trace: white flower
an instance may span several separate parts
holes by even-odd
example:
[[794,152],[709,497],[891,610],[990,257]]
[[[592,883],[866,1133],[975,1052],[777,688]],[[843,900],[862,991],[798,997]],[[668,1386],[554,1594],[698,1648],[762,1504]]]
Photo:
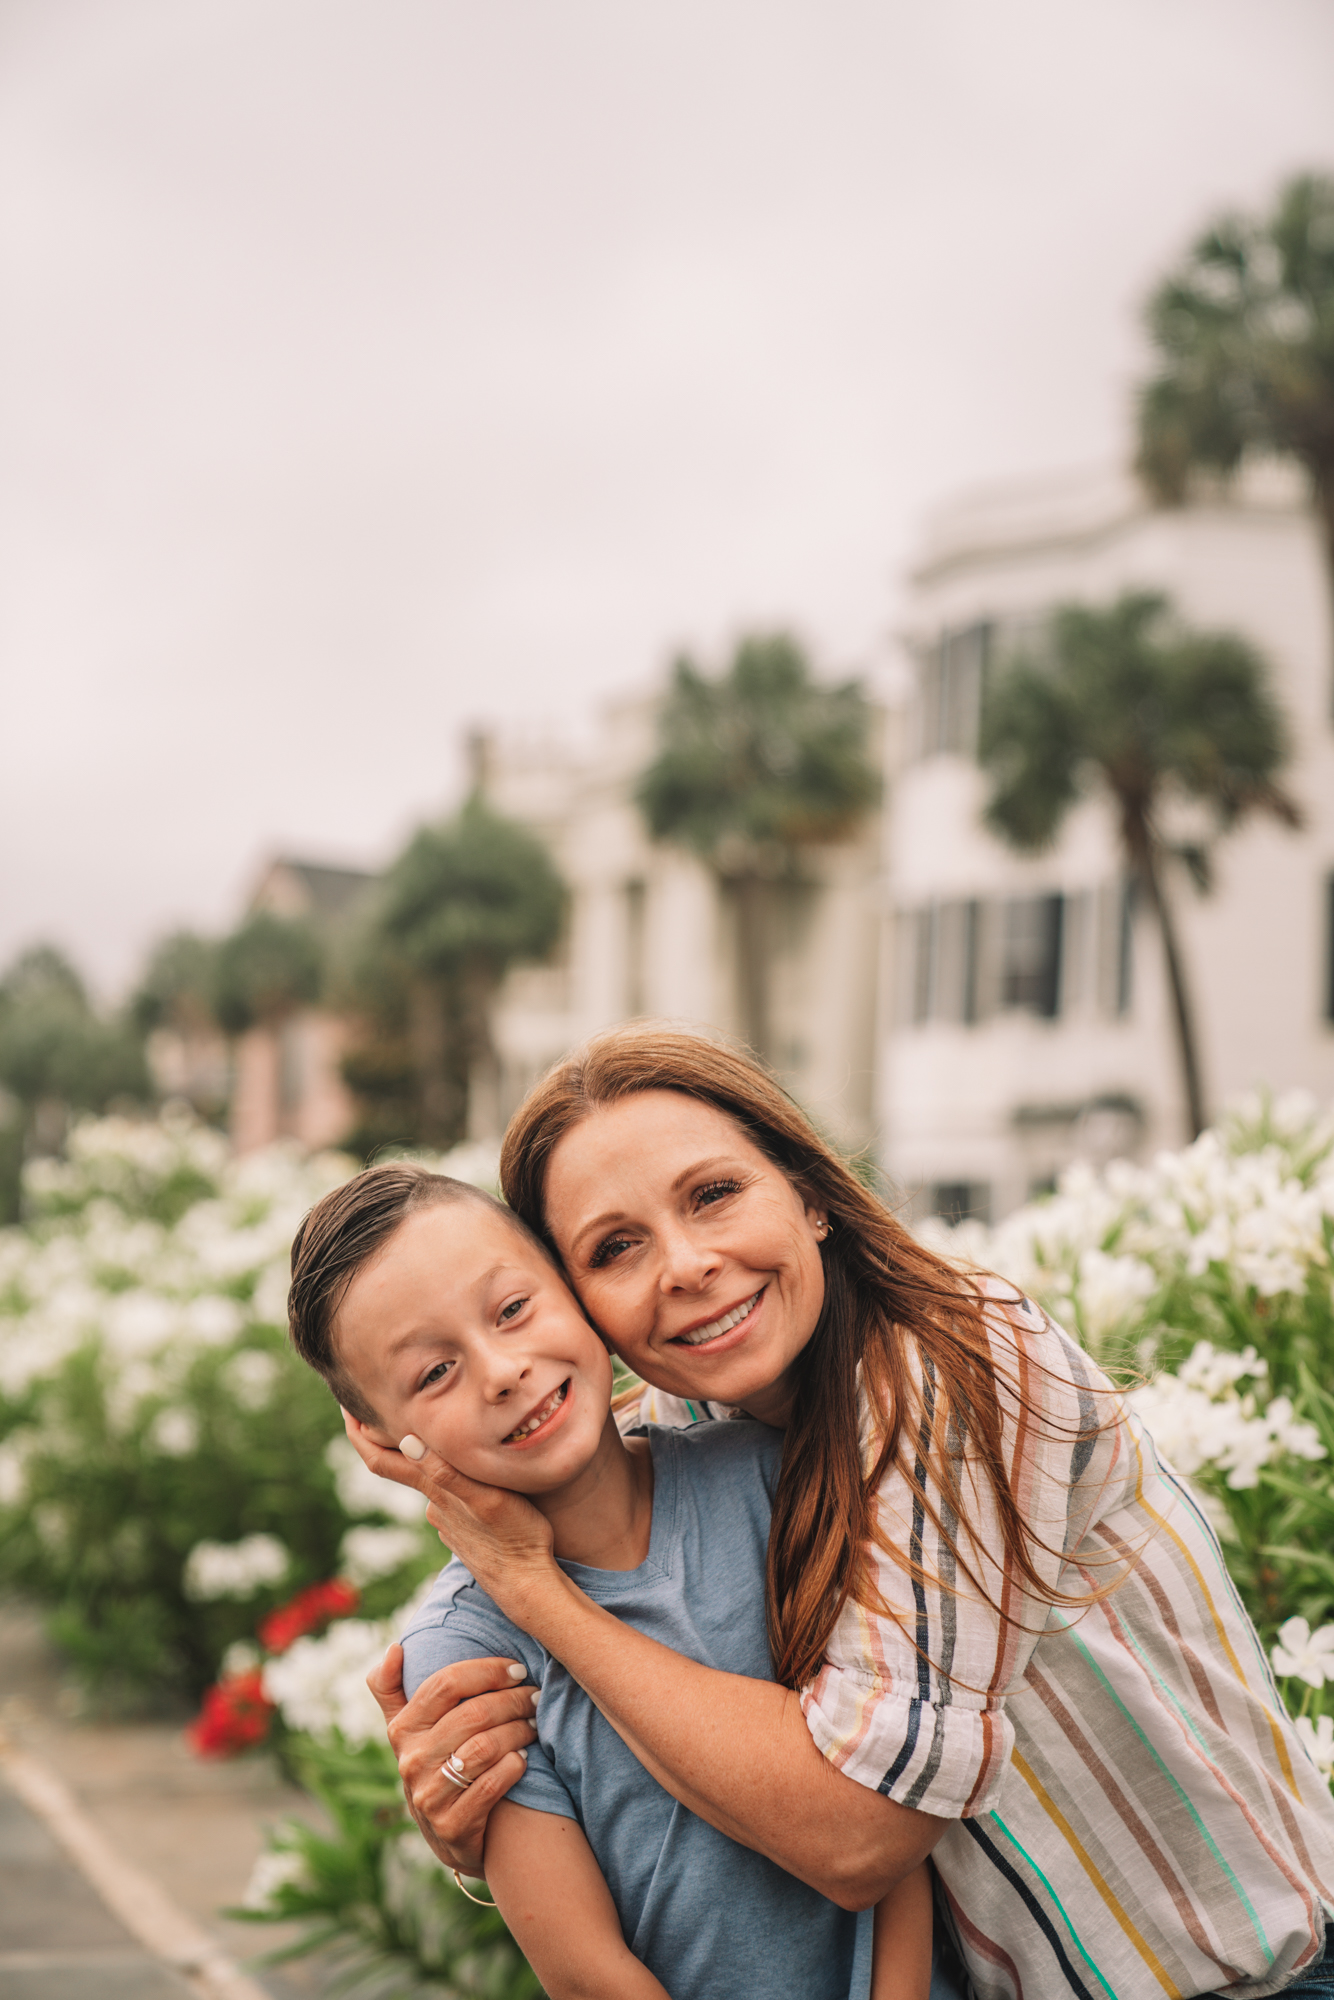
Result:
[[334,1621],[323,1636],[298,1639],[285,1654],[266,1662],[262,1688],[267,1698],[278,1706],[288,1727],[325,1738],[336,1728],[352,1746],[375,1738],[383,1731],[383,1716],[365,1684],[366,1675],[380,1662],[388,1646],[410,1627],[434,1586],[434,1577],[425,1580],[402,1607],[388,1618],[377,1622],[349,1619]]
[[237,1353],[224,1370],[227,1386],[238,1405],[246,1411],[255,1412],[267,1407],[279,1372],[279,1364],[271,1354],[259,1349],[247,1348]]
[[262,1656],[257,1645],[247,1640],[236,1640],[226,1648],[219,1666],[219,1679],[223,1680],[248,1673],[260,1666]]
[[257,1532],[231,1545],[205,1540],[196,1544],[187,1557],[182,1576],[182,1590],[192,1601],[214,1601],[225,1598],[245,1601],[265,1587],[280,1582],[290,1569],[290,1553],[275,1536]]
[[424,1518],[427,1502],[424,1496],[415,1489],[381,1479],[369,1471],[345,1435],[334,1437],[326,1448],[325,1460],[334,1473],[338,1499],[346,1514],[355,1518],[381,1513],[401,1522],[416,1523]]
[[261,1274],[254,1291],[252,1302],[253,1317],[261,1323],[283,1327],[287,1325],[287,1298],[290,1282],[290,1273],[287,1255],[268,1265]]
[[286,1885],[305,1887],[308,1880],[304,1860],[300,1854],[292,1850],[271,1848],[263,1851],[256,1857],[242,1901],[244,1908],[264,1912],[271,1909],[278,1891]]
[[348,1531],[341,1544],[339,1570],[359,1587],[393,1574],[423,1552],[423,1537],[417,1529],[406,1527],[357,1526]]
[[244,1321],[242,1309],[235,1299],[215,1293],[205,1293],[191,1300],[185,1308],[183,1317],[186,1330],[200,1345],[211,1346],[225,1345],[241,1331]]
[[67,1554],[70,1544],[70,1526],[67,1511],[58,1502],[48,1501],[37,1506],[33,1511],[32,1522],[39,1541],[51,1556],[59,1558]]
[[1307,1755],[1327,1782],[1334,1781],[1334,1718],[1326,1714],[1320,1716],[1314,1725],[1311,1718],[1304,1716],[1296,1719],[1296,1729]]
[[23,1500],[26,1489],[26,1458],[37,1438],[37,1432],[29,1426],[20,1431],[13,1433],[0,1448],[0,1506],[15,1508]]
[[189,1409],[179,1406],[168,1406],[159,1412],[151,1424],[147,1436],[148,1445],[165,1457],[189,1457],[196,1449],[199,1439],[199,1428],[197,1418]]
[[1294,1420],[1291,1399],[1276,1396],[1263,1411],[1258,1409],[1254,1393],[1241,1394],[1237,1386],[1243,1379],[1263,1380],[1268,1370],[1251,1346],[1238,1355],[1217,1350],[1209,1342],[1198,1342],[1176,1375],[1164,1374],[1132,1391],[1126,1401],[1146,1425],[1159,1452],[1180,1472],[1188,1477],[1209,1465],[1226,1472],[1229,1489],[1244,1490],[1256,1486],[1262,1468],[1286,1453],[1312,1461],[1327,1455],[1313,1424]]
[[1334,1673],[1334,1624],[1326,1624],[1312,1633],[1307,1620],[1295,1615],[1279,1628],[1278,1641],[1271,1654],[1275,1674],[1281,1678],[1293,1676],[1300,1678],[1313,1688],[1320,1689]]
[[384,1726],[381,1711],[366,1685],[366,1675],[378,1664],[393,1636],[385,1623],[346,1619],[334,1622],[322,1638],[299,1638],[284,1654],[266,1663],[263,1675],[263,1693],[280,1709],[287,1727],[324,1738],[337,1729],[347,1743],[356,1746],[378,1737]]

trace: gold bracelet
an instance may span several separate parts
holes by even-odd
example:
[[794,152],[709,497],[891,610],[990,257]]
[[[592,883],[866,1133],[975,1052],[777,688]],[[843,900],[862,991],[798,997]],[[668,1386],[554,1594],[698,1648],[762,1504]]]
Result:
[[458,1869],[454,1867],[451,1871],[454,1880],[461,1893],[480,1907],[487,1908],[497,1908],[494,1900],[483,1899],[476,1896],[464,1886]]

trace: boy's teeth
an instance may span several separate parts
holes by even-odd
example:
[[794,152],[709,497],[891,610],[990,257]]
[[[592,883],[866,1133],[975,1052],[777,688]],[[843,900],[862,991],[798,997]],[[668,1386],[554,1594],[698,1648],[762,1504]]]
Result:
[[694,1345],[701,1344],[729,1330],[747,1316],[761,1296],[758,1292],[715,1321],[676,1337],[684,1344]]
[[545,1422],[564,1401],[567,1391],[568,1384],[561,1384],[526,1422],[512,1431],[504,1441],[518,1440],[531,1434]]

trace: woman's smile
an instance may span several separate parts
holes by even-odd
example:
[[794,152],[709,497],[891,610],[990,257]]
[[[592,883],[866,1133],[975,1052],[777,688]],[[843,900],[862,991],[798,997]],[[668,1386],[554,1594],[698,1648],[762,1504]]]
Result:
[[702,1324],[697,1324],[670,1337],[671,1344],[685,1346],[698,1350],[707,1344],[712,1352],[719,1351],[727,1334],[734,1333],[736,1337],[728,1346],[738,1345],[753,1329],[758,1311],[767,1291],[766,1285],[734,1307]]

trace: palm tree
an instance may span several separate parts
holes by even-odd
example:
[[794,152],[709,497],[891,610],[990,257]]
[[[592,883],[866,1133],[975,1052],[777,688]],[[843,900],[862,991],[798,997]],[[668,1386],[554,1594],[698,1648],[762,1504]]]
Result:
[[652,834],[689,848],[711,867],[734,904],[741,1019],[746,1040],[763,1056],[772,1056],[769,993],[775,890],[798,877],[804,848],[846,838],[880,797],[880,776],[866,754],[871,714],[859,683],[825,686],[815,683],[806,654],[792,637],[779,633],[741,639],[725,672],[712,678],[688,657],[678,658],[659,717],[659,753],[640,779],[636,797]]
[[1210,841],[1174,842],[1163,824],[1175,803],[1204,808],[1214,838],[1259,811],[1294,829],[1301,823],[1298,808],[1276,782],[1289,757],[1285,723],[1261,655],[1240,635],[1188,631],[1175,622],[1165,596],[1131,591],[1104,609],[1067,604],[1053,613],[1047,657],[1014,659],[1000,674],[984,702],[980,758],[992,781],[984,812],[985,824],[1019,852],[1039,852],[1054,843],[1069,810],[1091,787],[1103,790],[1115,809],[1125,865],[1157,922],[1163,944],[1184,1090],[1193,1136],[1206,1122],[1196,1034],[1168,885],[1169,859],[1183,860],[1201,892],[1210,884]]
[[495,1065],[489,1017],[495,990],[512,964],[546,957],[558,939],[564,918],[565,889],[544,845],[530,830],[495,813],[476,790],[453,821],[420,829],[387,873],[380,913],[382,930],[410,968],[409,1034],[419,1078],[423,1139],[447,1146],[466,1135],[470,1083]]
[[1293,458],[1306,470],[1321,523],[1331,584],[1334,589],[1334,178],[1305,174],[1286,183],[1269,217],[1224,216],[1210,227],[1150,299],[1146,321],[1162,366],[1140,397],[1138,470],[1157,499],[1179,505],[1196,468],[1228,477],[1250,450]]

